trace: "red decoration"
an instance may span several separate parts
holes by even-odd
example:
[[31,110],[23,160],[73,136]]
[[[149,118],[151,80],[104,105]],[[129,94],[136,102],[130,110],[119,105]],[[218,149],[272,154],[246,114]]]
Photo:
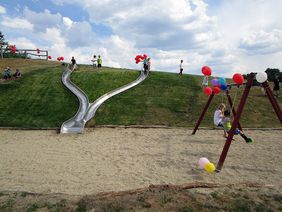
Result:
[[213,92],[216,94],[220,93],[221,89],[220,91],[220,88],[217,86],[213,88]]
[[136,64],[137,64],[147,58],[147,55],[145,54],[143,55],[136,55],[135,60]]
[[211,95],[213,91],[211,87],[205,87],[204,92],[206,95]]
[[240,85],[244,83],[244,77],[239,73],[237,73],[233,75],[233,80],[235,83]]
[[64,57],[61,57],[62,62],[64,59]]
[[40,52],[40,50],[37,48],[36,50],[38,55]]
[[50,56],[48,56],[48,59],[52,59],[52,57]]
[[210,67],[208,66],[203,66],[202,69],[202,73],[206,76],[210,76],[212,73],[212,71]]
[[17,50],[15,45],[10,45],[9,48],[12,53],[16,53],[16,49]]

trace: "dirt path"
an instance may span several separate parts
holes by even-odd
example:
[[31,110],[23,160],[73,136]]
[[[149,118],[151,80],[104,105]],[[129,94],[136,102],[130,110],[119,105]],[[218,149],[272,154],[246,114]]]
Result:
[[196,166],[200,157],[205,156],[216,164],[225,142],[222,136],[222,132],[217,130],[200,130],[192,137],[190,129],[170,129],[99,128],[92,130],[88,130],[82,135],[61,135],[53,131],[34,131],[0,130],[0,190],[23,191],[41,193],[62,193],[83,195],[101,192],[118,191],[140,188],[155,184],[180,184],[202,182],[224,184],[249,182],[274,185],[279,189],[282,185],[282,130],[265,131],[259,130],[247,131],[245,132],[255,140],[254,144],[247,144],[239,137],[233,142],[221,173],[207,173]]

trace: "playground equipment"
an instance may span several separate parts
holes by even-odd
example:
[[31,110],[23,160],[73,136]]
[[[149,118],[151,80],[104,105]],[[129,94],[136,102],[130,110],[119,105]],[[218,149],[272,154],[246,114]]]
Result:
[[[264,78],[264,74],[258,73],[250,73],[247,82],[245,83],[241,83],[245,85],[245,88],[241,98],[236,112],[235,110],[229,93],[229,89],[226,89],[226,93],[230,107],[231,109],[232,107],[232,111],[234,118],[230,131],[229,131],[227,139],[223,149],[216,167],[215,171],[220,172],[223,166],[225,160],[234,135],[237,127],[241,130],[242,130],[241,126],[239,122],[242,113],[250,91],[251,87],[254,86],[254,80],[256,76],[257,81],[261,84],[264,89],[271,104],[281,124],[282,124],[282,113],[281,109],[272,92],[267,81],[267,78]],[[212,92],[200,116],[192,133],[192,135],[194,135],[199,127],[202,120],[216,92]],[[236,84],[229,84],[231,85],[226,85],[230,88]]]
[[92,103],[90,103],[86,94],[77,86],[70,80],[70,76],[76,67],[69,64],[66,68],[62,76],[62,82],[72,93],[76,95],[79,101],[79,108],[75,116],[66,121],[62,124],[60,132],[63,133],[82,133],[84,129],[85,123],[94,117],[97,110],[101,104],[110,98],[135,86],[139,84],[147,78],[148,73],[141,71],[139,77],[134,81],[128,84],[107,93],[102,96]]
[[25,55],[25,58],[29,58],[30,56],[37,57],[48,60],[49,59],[48,56],[48,52],[47,50],[31,49],[16,49],[16,53],[17,52],[21,54]]

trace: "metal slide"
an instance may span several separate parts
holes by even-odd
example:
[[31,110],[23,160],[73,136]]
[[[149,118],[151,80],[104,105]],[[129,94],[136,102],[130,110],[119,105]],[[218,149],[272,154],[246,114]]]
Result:
[[87,121],[88,121],[94,117],[97,110],[100,106],[105,101],[113,96],[125,91],[137,85],[146,79],[148,75],[148,72],[146,73],[142,71],[139,76],[136,80],[128,84],[107,93],[100,97],[95,101],[93,103],[89,103],[89,100],[86,94],[77,86],[70,80],[70,76],[76,67],[74,66],[68,65],[62,75],[62,82],[72,93],[76,95],[79,101],[79,108],[75,116],[64,122],[61,127],[60,133],[83,133],[84,127]]

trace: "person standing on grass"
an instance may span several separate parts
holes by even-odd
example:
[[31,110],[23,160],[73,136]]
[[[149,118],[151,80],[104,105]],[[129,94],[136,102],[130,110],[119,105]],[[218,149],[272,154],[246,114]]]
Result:
[[279,79],[278,75],[276,75],[273,82],[274,82],[274,89],[273,87],[274,94],[278,99],[279,96],[279,92],[280,88]]
[[102,59],[100,55],[99,55],[97,60],[98,66],[98,68],[101,68],[102,66]]
[[94,55],[92,60],[93,64],[93,68],[96,68],[97,66],[96,62],[97,64],[97,59],[96,55]]
[[183,60],[181,60],[180,63],[179,68],[180,66],[180,70],[179,75],[182,75],[183,69]]

